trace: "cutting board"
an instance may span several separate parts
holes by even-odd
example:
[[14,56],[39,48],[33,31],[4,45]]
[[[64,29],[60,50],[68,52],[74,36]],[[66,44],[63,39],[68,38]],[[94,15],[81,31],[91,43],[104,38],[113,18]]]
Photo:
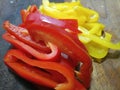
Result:
[[[10,47],[10,44],[9,44],[2,39],[1,35],[5,32],[2,28],[2,22],[6,20],[8,20],[12,23],[17,25],[18,24],[21,22],[20,15],[20,10],[27,7],[28,5],[33,4],[39,5],[41,4],[41,0],[0,0],[0,26],[1,24],[0,31],[0,90],[34,90],[29,82],[26,81],[17,76],[8,69],[3,62],[3,58],[5,54]],[[92,77],[91,86],[89,90],[120,90],[120,51],[118,51],[110,50],[107,56],[105,57],[103,62],[102,63],[98,63],[93,61],[93,70]],[[120,41],[120,4],[120,0],[81,0],[82,4],[87,7],[96,10],[100,15],[100,22],[106,25],[105,30],[106,31],[113,34],[112,41],[115,42]],[[64,1],[62,0],[56,0],[59,1]],[[55,0],[50,0],[53,1],[57,1]],[[71,0],[67,0],[65,1],[69,1]],[[41,89],[39,90],[44,90],[42,89]]]

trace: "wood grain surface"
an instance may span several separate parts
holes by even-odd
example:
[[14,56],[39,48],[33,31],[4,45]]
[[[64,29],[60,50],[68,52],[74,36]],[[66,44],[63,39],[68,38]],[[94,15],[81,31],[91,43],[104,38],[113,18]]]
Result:
[[[20,15],[20,10],[27,7],[30,4],[34,4],[39,5],[41,4],[41,0],[0,0],[0,40],[0,90],[35,90],[31,85],[31,84],[24,80],[14,74],[7,68],[3,62],[3,58],[8,49],[9,49],[10,45],[2,39],[1,35],[5,32],[2,27],[2,25],[3,21],[8,20],[10,20],[10,22],[17,25],[18,24],[21,22]],[[116,51],[110,50],[109,54],[107,56],[102,63],[99,63],[93,62],[93,70],[92,77],[91,86],[89,90],[120,90],[120,51]],[[101,16],[100,21],[102,23],[106,25],[106,26],[105,30],[113,34],[113,39],[112,37],[113,42],[115,42],[120,41],[120,4],[120,0],[81,0],[82,4],[99,12],[100,16]],[[52,1],[64,1],[62,0],[49,0]],[[41,88],[40,90],[45,90]],[[67,0],[65,1],[69,1],[71,0]]]

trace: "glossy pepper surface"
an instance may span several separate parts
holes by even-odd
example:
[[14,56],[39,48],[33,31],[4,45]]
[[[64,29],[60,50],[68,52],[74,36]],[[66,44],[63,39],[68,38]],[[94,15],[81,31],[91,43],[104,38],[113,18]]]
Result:
[[[16,72],[19,75],[25,79],[29,81],[38,85],[43,85],[51,88],[55,88],[57,90],[77,90],[81,89],[82,90],[86,90],[83,86],[82,84],[78,83],[79,82],[75,80],[74,74],[71,69],[60,64],[55,62],[45,62],[34,59],[31,59],[27,57],[24,53],[18,50],[10,49],[12,50],[9,50],[5,57],[5,61],[6,65]],[[64,82],[59,83],[59,82],[55,81],[58,79],[56,78],[54,78],[55,73],[53,74],[52,74],[53,76],[52,77],[48,70],[52,70],[58,72],[63,75],[65,79]],[[47,70],[46,72],[42,70]]]

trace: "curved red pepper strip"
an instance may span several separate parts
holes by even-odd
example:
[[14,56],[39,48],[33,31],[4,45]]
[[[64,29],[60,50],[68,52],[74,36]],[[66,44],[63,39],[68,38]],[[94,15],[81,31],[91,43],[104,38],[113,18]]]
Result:
[[[70,31],[76,33],[80,32],[78,29],[78,23],[76,19],[58,19],[60,20],[51,17],[40,14],[37,14],[39,15],[38,18],[40,15],[40,19],[45,21],[46,22],[59,26],[65,28],[70,29]],[[37,11],[39,12],[39,11],[36,5],[32,5],[31,7],[30,5],[30,9],[28,11],[24,9],[22,10],[21,11],[21,15],[23,23],[25,22],[28,15]],[[33,16],[36,17],[37,15]]]
[[38,17],[35,17],[31,15],[33,14],[29,14],[27,18],[25,23],[26,27],[28,30],[32,38],[36,41],[42,38],[43,40],[51,42],[56,45],[57,45],[60,50],[68,55],[73,59],[78,62],[82,62],[83,63],[80,70],[80,78],[83,83],[87,89],[90,85],[91,76],[92,68],[92,62],[90,57],[86,51],[81,47],[70,37],[69,38],[68,32],[67,32],[62,28],[58,26],[54,25],[50,23],[45,22]]
[[37,10],[37,6],[36,5],[32,5],[29,10],[26,10],[24,9],[20,11],[22,22],[25,22],[26,18],[29,14],[30,13],[31,13]]
[[[69,33],[66,34],[69,36],[79,45],[85,50],[87,51],[85,46],[79,41],[78,36],[77,36],[79,31],[78,30],[77,28],[79,27],[72,28],[75,27],[70,24],[71,23],[67,23],[71,21],[69,19],[67,20],[68,19],[64,20],[60,20],[53,18],[52,18],[48,16],[46,16],[42,14],[38,11],[35,12],[34,10],[34,13],[29,13],[28,17],[26,17],[26,21],[23,23],[23,27],[27,27],[25,26],[30,24],[28,23],[31,23],[35,21],[37,22],[35,23],[41,23],[41,21],[44,22],[57,26],[61,28],[64,28],[62,29]],[[73,20],[70,22],[74,21],[75,25],[77,22],[77,20]],[[71,27],[69,26],[71,25]],[[75,30],[72,30],[73,29]]]
[[[25,27],[24,26],[24,24],[23,24],[26,20],[27,16],[32,13],[35,13],[32,15],[34,19],[38,19],[39,16],[39,19],[40,19],[45,22],[50,23],[54,25],[56,25],[62,28],[65,28],[63,29],[67,31],[68,33],[69,31],[69,36],[73,38],[72,39],[79,45],[83,47],[81,48],[83,48],[87,51],[84,45],[82,43],[81,45],[81,41],[80,43],[77,35],[77,34],[81,32],[78,30],[78,23],[76,19],[60,19],[60,20],[47,16],[41,14],[37,8],[37,6],[36,5],[32,5],[29,10],[30,11],[25,10],[21,10],[21,15],[23,23],[19,26]],[[38,13],[36,13],[37,10]],[[39,20],[37,21],[39,22]]]
[[20,11],[22,22],[25,22],[26,18],[26,16],[30,13],[26,10],[24,9]]
[[[24,53],[18,50],[11,49],[13,50],[9,50],[4,59],[4,61],[8,67],[10,67],[12,69],[19,75],[27,80],[39,85],[44,85],[48,87],[55,88],[57,90],[79,90],[77,89],[82,90],[86,90],[81,84],[76,81],[74,77],[74,73],[70,70],[64,66],[59,64],[60,63],[52,62],[46,62],[40,61],[26,57]],[[48,77],[48,76],[39,70],[37,71],[35,67],[45,69],[52,70],[56,71],[60,73],[66,78],[67,82],[59,83],[57,83],[49,78]],[[41,76],[44,74],[46,76]]]
[[76,19],[59,19],[60,21],[65,23],[64,28],[71,29],[69,30],[74,32],[71,32],[75,34],[76,33],[80,33],[80,31],[78,29],[78,23]]
[[[65,23],[64,28],[64,30],[68,32],[69,34],[68,35],[79,45],[85,50],[87,51],[86,47],[82,44],[78,38],[78,33],[82,33],[78,30],[78,23],[76,19],[60,19],[61,21]],[[34,12],[34,14],[39,14],[41,13]],[[52,24],[52,23],[51,22],[51,24]]]
[[[48,23],[49,23],[59,26],[63,28],[68,32],[69,32],[69,34],[72,38],[78,45],[82,46],[82,48],[84,48],[87,52],[87,50],[84,45],[80,43],[78,38],[77,34],[81,32],[78,30],[78,23],[76,19],[60,19],[60,20],[47,16],[43,15],[39,13],[39,10],[38,10],[36,5],[32,5],[28,11],[26,10],[21,10],[21,15],[23,23],[25,22],[28,15],[32,13],[35,13],[37,10],[38,14],[36,13],[37,14],[33,16],[34,19],[38,19],[34,17],[40,17],[40,19]],[[19,25],[23,27],[24,27],[24,24]]]
[[25,43],[38,50],[48,53],[50,52],[50,48],[44,45],[41,45],[41,43],[37,43],[31,39],[31,38],[27,30],[24,28],[19,27],[12,24],[8,21],[5,21],[3,25],[4,29],[12,35],[14,36],[19,40]]
[[13,36],[8,33],[4,33],[6,34],[3,34],[3,38],[7,41],[9,42],[13,45],[19,49],[21,49],[29,53],[35,57],[35,58],[46,61],[58,61],[60,56],[60,53],[57,47],[51,43],[48,43],[48,45],[49,45],[51,49],[51,53],[46,54],[48,53],[43,53],[39,52],[30,46],[18,40],[14,37],[11,37]]

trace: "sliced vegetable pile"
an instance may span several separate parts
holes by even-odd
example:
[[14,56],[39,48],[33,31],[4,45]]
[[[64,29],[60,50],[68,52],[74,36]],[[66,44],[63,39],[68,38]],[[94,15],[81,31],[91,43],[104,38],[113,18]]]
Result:
[[38,9],[36,5],[29,6],[27,10],[23,9],[21,12],[22,23],[18,26],[12,24],[8,21],[4,22],[3,26],[6,31],[7,32],[3,34],[3,38],[14,46],[14,48],[10,49],[5,56],[4,60],[5,64],[17,74],[23,78],[35,84],[44,86],[58,90],[85,90],[90,87],[91,76],[92,70],[92,60],[90,56],[94,57],[95,58],[104,58],[108,51],[108,48],[116,49],[120,49],[120,44],[114,44],[110,42],[111,38],[111,34],[104,32],[105,35],[103,37],[103,31],[104,25],[98,22],[99,17],[98,13],[94,11],[84,7],[81,5],[79,0],[74,2],[55,3],[51,3],[47,0],[43,0],[43,5],[41,5],[39,9]]
[[[61,20],[55,19],[41,14],[35,5],[32,5],[29,10],[21,10],[22,19],[23,23],[18,26],[12,25],[9,21],[5,21],[3,25],[6,31],[7,31],[4,35],[3,33],[3,38],[14,46],[15,46],[15,48],[8,51],[4,59],[7,66],[17,73],[20,76],[29,81],[38,85],[42,85],[59,90],[77,90],[81,89],[86,90],[86,88],[89,88],[92,69],[92,62],[90,57],[85,47],[79,40],[77,36],[78,32],[81,32],[76,28],[78,27],[77,22],[77,20],[65,20],[67,19]],[[79,70],[74,69],[80,64],[81,62],[81,66]],[[73,24],[73,26],[70,25]],[[68,30],[65,29],[67,28]]]
[[80,2],[80,0],[71,0],[74,2],[57,3],[51,2],[50,4],[49,0],[43,0],[43,5],[38,9],[40,10],[42,14],[50,16],[57,19],[77,19],[78,23],[78,29],[83,33],[79,33],[78,36],[80,41],[84,44],[88,51],[91,57],[96,58],[97,62],[101,62],[103,57],[104,58],[107,54],[110,47],[110,49],[120,50],[120,42],[115,44],[111,42],[111,39],[112,35],[110,33],[106,32],[103,30],[105,26],[101,23],[99,21],[99,14],[95,11],[87,8],[83,6]]

